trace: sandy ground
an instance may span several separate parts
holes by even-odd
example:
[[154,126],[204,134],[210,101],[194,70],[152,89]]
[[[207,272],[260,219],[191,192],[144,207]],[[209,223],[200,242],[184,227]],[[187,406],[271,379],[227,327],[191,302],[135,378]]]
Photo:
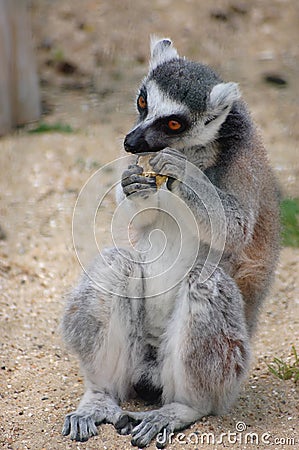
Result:
[[[81,188],[94,172],[119,155],[122,139],[134,120],[133,99],[139,81],[147,71],[149,33],[155,33],[172,37],[181,54],[213,65],[228,80],[238,81],[255,119],[261,128],[270,158],[286,196],[299,196],[298,105],[299,52],[298,41],[299,5],[297,0],[205,1],[102,1],[88,0],[58,1],[34,0],[32,4],[33,31],[36,45],[44,108],[49,113],[43,120],[70,124],[77,132],[31,135],[26,130],[20,130],[0,140],[0,198],[1,226],[7,236],[0,240],[1,352],[0,385],[0,442],[5,449],[130,449],[129,437],[120,437],[109,424],[99,427],[99,436],[85,443],[72,442],[60,434],[65,413],[75,409],[84,389],[77,361],[63,346],[58,329],[63,307],[63,295],[76,281],[80,268],[73,248],[71,228],[73,208]],[[281,381],[269,373],[267,365],[277,356],[292,361],[290,351],[293,344],[299,349],[299,249],[283,249],[274,286],[264,306],[257,335],[254,342],[254,356],[250,376],[235,407],[224,417],[209,417],[185,431],[186,437],[178,435],[169,448],[237,448],[299,448],[298,388],[292,380]],[[103,206],[103,219],[99,232],[101,246],[109,243],[109,222],[114,206],[111,195]],[[286,82],[283,88],[263,81],[268,74],[280,75]],[[111,174],[104,168],[101,183],[108,185]],[[255,433],[255,444],[246,443],[246,433]],[[207,443],[202,433],[212,433],[216,442]],[[142,404],[131,404],[126,406],[140,408]],[[221,433],[236,433],[224,436],[220,443]],[[82,233],[82,247],[87,237]]]

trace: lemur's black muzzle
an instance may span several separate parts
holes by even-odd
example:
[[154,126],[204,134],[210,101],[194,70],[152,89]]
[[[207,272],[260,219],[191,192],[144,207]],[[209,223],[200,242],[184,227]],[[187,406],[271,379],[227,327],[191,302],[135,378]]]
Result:
[[124,147],[127,152],[134,153],[141,153],[150,151],[150,147],[145,139],[144,132],[145,131],[140,128],[142,127],[138,127],[126,135],[124,142]]

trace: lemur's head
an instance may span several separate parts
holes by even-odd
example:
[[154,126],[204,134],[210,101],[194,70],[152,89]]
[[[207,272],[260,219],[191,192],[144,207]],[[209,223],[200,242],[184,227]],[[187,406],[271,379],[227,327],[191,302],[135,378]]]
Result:
[[141,86],[137,99],[137,107],[139,115],[138,123],[125,138],[124,145],[126,151],[133,153],[153,152],[168,147],[172,147],[179,150],[188,147],[206,145],[217,138],[218,131],[225,120],[233,104],[240,96],[237,84],[232,82],[224,83],[210,67],[199,63],[192,62],[180,57],[169,39],[156,40],[152,38],[151,47],[151,57],[149,71]]

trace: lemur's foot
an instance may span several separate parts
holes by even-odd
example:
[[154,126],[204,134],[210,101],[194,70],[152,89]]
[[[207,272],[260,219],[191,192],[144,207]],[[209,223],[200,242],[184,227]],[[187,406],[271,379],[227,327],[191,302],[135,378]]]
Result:
[[65,418],[64,427],[63,425],[62,434],[65,436],[69,435],[72,440],[80,441],[82,442],[87,441],[90,437],[98,435],[97,424],[98,426],[102,421],[96,421],[94,417],[91,414],[90,416],[76,413],[77,412],[73,412],[68,414]]
[[175,422],[170,417],[166,415],[160,410],[153,410],[155,411],[141,412],[123,412],[119,420],[115,425],[118,431],[121,429],[127,432],[122,434],[132,434],[131,444],[139,448],[143,448],[149,445],[152,440],[157,436],[156,444],[157,448],[163,448],[167,445],[169,434],[175,430]]

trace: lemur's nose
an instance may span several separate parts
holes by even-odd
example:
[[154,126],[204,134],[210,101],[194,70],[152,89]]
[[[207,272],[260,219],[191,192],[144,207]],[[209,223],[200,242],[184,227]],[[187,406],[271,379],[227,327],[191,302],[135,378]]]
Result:
[[127,152],[129,152],[133,153],[134,146],[130,142],[129,136],[128,134],[125,138],[124,143],[124,147]]
[[126,135],[124,142],[124,147],[127,152],[134,153],[138,153],[142,152],[149,151],[149,146],[145,139],[143,130],[142,129],[138,127]]

